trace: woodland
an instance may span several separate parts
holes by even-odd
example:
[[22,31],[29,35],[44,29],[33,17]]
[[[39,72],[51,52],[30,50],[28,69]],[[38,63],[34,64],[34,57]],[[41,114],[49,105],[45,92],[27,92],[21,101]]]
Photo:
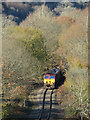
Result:
[[[69,2],[62,3],[56,2],[55,3],[51,2],[43,2],[45,3],[39,2],[32,3],[22,2],[23,3],[3,2],[2,5],[2,55],[1,60],[0,67],[2,67],[2,71],[0,75],[2,75],[2,84],[1,82],[2,90],[2,118],[13,118],[10,120],[16,120],[11,116],[17,116],[17,120],[19,120],[18,117],[24,115],[28,110],[32,110],[33,103],[30,100],[29,103],[30,104],[23,108],[23,102],[27,99],[28,95],[30,98],[30,93],[38,88],[43,87],[43,76],[47,71],[47,70],[52,68],[52,66],[57,65],[61,66],[66,72],[65,76],[66,78],[64,84],[64,88],[65,92],[69,95],[64,100],[70,100],[69,104],[66,104],[66,111],[67,117],[73,117],[79,114],[83,114],[87,118],[89,118],[88,103],[88,45],[88,9],[89,3]],[[59,93],[59,88],[58,91]]]

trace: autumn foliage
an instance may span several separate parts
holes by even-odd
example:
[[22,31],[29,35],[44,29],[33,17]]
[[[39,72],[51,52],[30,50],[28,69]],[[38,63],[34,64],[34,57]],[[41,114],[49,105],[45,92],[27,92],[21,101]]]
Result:
[[[69,28],[60,33],[59,37],[59,41],[58,42],[59,46],[56,52],[57,55],[64,56],[66,57],[68,62],[69,68],[69,70],[66,75],[67,80],[66,80],[65,84],[66,88],[68,88],[71,94],[76,96],[74,100],[72,98],[72,102],[69,106],[69,107],[71,106],[73,111],[73,108],[77,110],[80,110],[80,114],[86,115],[88,118],[88,103],[87,105],[88,99],[88,78],[87,74],[88,68],[87,70],[88,62],[88,41],[87,34],[88,28],[87,24],[88,20],[88,12],[87,7],[86,9],[81,12],[80,10],[80,13],[82,13],[78,16],[77,20],[74,21]],[[74,101],[76,100],[77,102]],[[70,16],[69,14],[68,16]]]
[[[9,108],[14,108],[16,104],[16,109],[23,109],[23,103],[28,97],[33,90],[41,86],[43,79],[43,74],[54,65],[57,64],[61,67],[66,71],[66,80],[63,86],[59,88],[56,94],[60,94],[59,99],[62,95],[64,100],[66,98],[65,103],[58,101],[58,104],[65,105],[66,112],[71,113],[72,118],[78,111],[84,115],[88,118],[88,104],[87,106],[88,98],[88,92],[87,88],[88,84],[88,73],[87,75],[88,70],[87,65],[88,67],[88,42],[87,38],[88,28],[87,26],[88,22],[88,8],[83,9],[77,9],[66,4],[67,7],[62,6],[62,10],[60,11],[60,15],[55,16],[51,10],[44,4],[44,5],[33,7],[34,11],[28,14],[28,15],[18,26],[15,22],[13,16],[6,17],[6,15],[3,15],[2,32],[2,40],[3,38],[2,45],[3,49],[2,50],[2,61],[0,64],[1,69],[2,67],[2,72],[0,73],[2,76],[2,80],[3,110],[3,117],[6,117],[10,115]],[[14,11],[16,10],[9,6],[13,4],[7,4],[5,5]],[[19,114],[17,113],[13,113],[11,116]],[[19,102],[14,103],[17,98]],[[69,99],[71,101],[69,105],[68,103]],[[22,9],[22,4],[20,4],[20,5]],[[19,112],[21,111],[16,110]],[[17,4],[14,5],[17,6]],[[65,92],[65,97],[64,95]]]

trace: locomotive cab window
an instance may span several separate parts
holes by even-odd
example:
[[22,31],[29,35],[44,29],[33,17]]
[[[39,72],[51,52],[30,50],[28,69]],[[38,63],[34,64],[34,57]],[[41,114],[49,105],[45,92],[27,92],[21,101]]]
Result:
[[49,79],[49,76],[45,76],[45,79]]
[[50,79],[55,79],[55,76],[50,76]]

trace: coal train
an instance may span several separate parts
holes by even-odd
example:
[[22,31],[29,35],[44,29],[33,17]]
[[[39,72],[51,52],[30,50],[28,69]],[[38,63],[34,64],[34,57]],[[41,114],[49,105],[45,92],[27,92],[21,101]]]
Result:
[[57,66],[54,66],[53,68],[48,71],[48,72],[44,74],[43,79],[44,77],[44,86],[51,87],[52,88],[56,88],[56,85],[59,80],[60,82],[61,70],[60,68],[57,68]]

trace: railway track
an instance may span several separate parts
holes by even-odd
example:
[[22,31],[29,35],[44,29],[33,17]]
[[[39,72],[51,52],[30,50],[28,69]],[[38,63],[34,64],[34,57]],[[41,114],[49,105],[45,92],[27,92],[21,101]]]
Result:
[[47,92],[48,91],[50,90],[51,91],[50,93],[50,97],[49,106],[49,110],[46,118],[44,119],[49,120],[50,118],[50,117],[52,106],[52,99],[53,89],[51,90],[49,89],[51,88],[46,88],[46,89],[43,96],[42,108],[41,112],[39,116],[39,120],[42,120],[43,118],[43,114],[47,114],[44,112],[45,106],[45,100]]

